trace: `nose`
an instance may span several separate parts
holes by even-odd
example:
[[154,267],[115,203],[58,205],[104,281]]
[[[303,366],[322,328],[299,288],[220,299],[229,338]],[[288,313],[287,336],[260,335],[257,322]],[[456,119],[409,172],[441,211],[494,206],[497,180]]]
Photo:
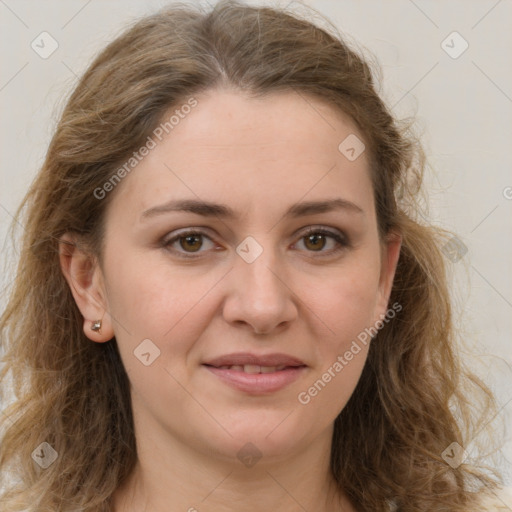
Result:
[[248,327],[254,334],[269,334],[290,324],[298,315],[298,311],[292,284],[288,275],[283,269],[282,262],[278,262],[270,250],[265,249],[254,261],[249,262],[237,255],[235,260],[234,267],[228,275],[228,291],[223,307],[223,315],[225,320],[231,324]]

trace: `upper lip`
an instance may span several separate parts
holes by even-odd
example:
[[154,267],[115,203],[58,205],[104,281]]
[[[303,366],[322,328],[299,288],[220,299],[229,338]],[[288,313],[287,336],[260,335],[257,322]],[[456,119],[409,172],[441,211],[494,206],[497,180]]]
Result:
[[273,354],[259,355],[248,353],[234,353],[217,357],[202,364],[204,364],[216,367],[227,366],[234,366],[255,365],[268,367],[281,366],[305,366],[304,362],[297,358],[286,354],[276,353]]

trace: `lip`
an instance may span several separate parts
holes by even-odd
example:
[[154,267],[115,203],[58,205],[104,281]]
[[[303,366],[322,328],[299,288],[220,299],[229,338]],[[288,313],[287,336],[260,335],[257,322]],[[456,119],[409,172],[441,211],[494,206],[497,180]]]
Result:
[[[307,366],[300,360],[294,357],[284,354],[276,354],[258,355],[247,353],[237,353],[218,357],[202,364],[206,369],[217,377],[223,382],[236,390],[253,395],[262,395],[274,393],[284,388],[296,380],[307,370]],[[269,366],[286,366],[284,369],[270,373],[245,373],[244,371],[222,368],[218,368],[221,366],[234,366],[250,365]]]
[[288,367],[282,370],[271,373],[265,373],[251,374],[240,371],[220,368],[204,365],[206,369],[218,377],[226,384],[240,391],[254,395],[262,395],[276,392],[298,379],[306,370],[306,366],[294,367]]
[[289,355],[280,353],[258,355],[250,353],[233,353],[214,358],[202,364],[215,367],[239,365],[244,366],[242,365],[275,366],[287,366],[291,367],[306,366],[304,362],[299,359]]

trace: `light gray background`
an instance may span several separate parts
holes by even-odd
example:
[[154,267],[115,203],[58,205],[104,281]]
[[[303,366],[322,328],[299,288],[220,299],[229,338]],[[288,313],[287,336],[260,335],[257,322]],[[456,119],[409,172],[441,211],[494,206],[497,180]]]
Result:
[[[398,117],[417,116],[416,128],[421,133],[430,164],[427,180],[430,200],[430,220],[455,232],[469,250],[459,262],[449,263],[455,278],[453,293],[459,325],[464,334],[468,364],[495,389],[500,407],[496,423],[501,425],[504,447],[496,458],[508,485],[512,486],[512,360],[511,339],[512,297],[511,246],[512,176],[511,172],[512,108],[511,32],[512,4],[510,0],[448,1],[400,0],[384,2],[349,0],[311,0],[306,3],[327,17],[355,44],[376,56],[381,65],[383,80],[381,93]],[[0,43],[2,60],[0,68],[1,145],[0,236],[4,239],[13,213],[42,162],[46,149],[64,100],[95,54],[117,35],[126,24],[169,3],[162,1],[81,0],[55,1],[0,0]],[[58,49],[45,60],[30,47],[44,30],[58,42]],[[457,59],[447,55],[441,44],[455,30],[470,45]],[[2,255],[3,265],[14,265],[15,256],[9,245],[3,245]],[[452,37],[447,40],[452,53],[461,48],[462,41]],[[9,270],[2,275],[2,284],[7,287],[14,275]],[[291,7],[299,13],[304,10],[295,3]],[[277,4],[268,0],[250,4]],[[282,1],[276,5],[286,6],[289,2]]]

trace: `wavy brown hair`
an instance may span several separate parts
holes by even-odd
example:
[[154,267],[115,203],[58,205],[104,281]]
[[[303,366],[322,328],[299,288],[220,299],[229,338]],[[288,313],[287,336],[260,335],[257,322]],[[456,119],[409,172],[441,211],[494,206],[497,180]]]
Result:
[[[402,233],[403,241],[390,301],[400,303],[403,312],[381,329],[369,350],[368,359],[353,395],[335,421],[331,460],[332,474],[359,511],[428,511],[469,511],[476,491],[497,486],[498,473],[475,463],[452,468],[441,455],[454,440],[463,446],[481,436],[496,406],[491,391],[462,365],[458,352],[442,246],[448,233],[421,221],[417,210],[426,158],[409,122],[395,120],[376,91],[377,85],[367,60],[333,28],[322,27],[286,10],[222,1],[209,11],[181,3],[139,20],[108,45],[90,65],[67,101],[42,166],[16,214],[17,221],[24,226],[15,277],[0,324],[4,364],[0,377],[5,392],[9,382],[15,396],[1,418],[0,470],[3,478],[0,500],[5,511],[108,511],[113,493],[132,471],[137,458],[128,378],[121,361],[115,338],[106,344],[91,343],[82,331],[83,320],[59,265],[59,237],[67,232],[78,233],[95,259],[102,261],[105,210],[115,191],[100,201],[94,194],[150,135],[170,107],[183,103],[193,95],[221,86],[259,97],[281,90],[321,99],[352,118],[363,135],[367,148],[381,240],[392,230]],[[54,463],[46,469],[37,466],[30,453],[45,440],[59,453]]]

